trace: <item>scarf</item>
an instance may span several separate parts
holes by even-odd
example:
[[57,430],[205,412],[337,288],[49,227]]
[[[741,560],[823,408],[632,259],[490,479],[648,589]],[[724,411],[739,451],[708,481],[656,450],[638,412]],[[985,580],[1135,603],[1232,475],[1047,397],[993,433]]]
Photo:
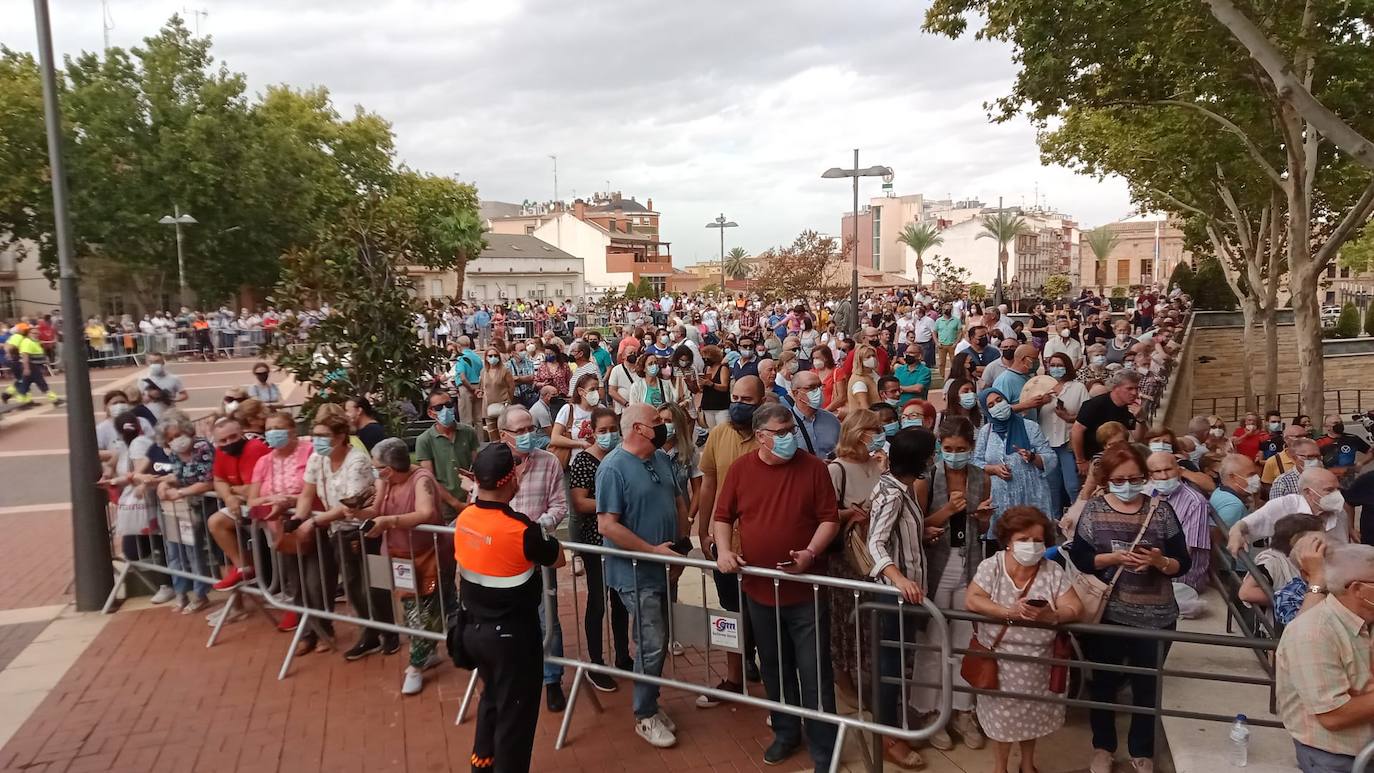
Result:
[[1005,440],[1005,453],[1010,455],[1018,449],[1031,449],[1031,444],[1025,425],[1025,420],[1014,412],[1007,418],[1002,420],[994,419],[988,409],[987,400],[990,395],[997,395],[1005,402],[1010,404],[1011,400],[999,390],[992,388],[986,388],[978,394],[978,403],[985,417],[991,426],[993,433]]

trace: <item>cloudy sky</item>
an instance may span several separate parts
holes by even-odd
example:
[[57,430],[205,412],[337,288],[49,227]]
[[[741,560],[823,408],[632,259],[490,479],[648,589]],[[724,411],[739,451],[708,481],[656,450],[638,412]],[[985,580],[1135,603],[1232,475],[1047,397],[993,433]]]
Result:
[[[559,192],[565,199],[609,188],[655,202],[678,266],[715,257],[717,237],[702,226],[721,212],[742,225],[726,238],[754,252],[788,241],[806,227],[834,233],[851,197],[848,182],[819,179],[821,170],[851,163],[853,147],[862,148],[861,165],[886,164],[896,171],[895,191],[1031,205],[1036,197],[1090,226],[1121,218],[1132,209],[1122,180],[1099,181],[1039,163],[1033,128],[1025,122],[991,125],[982,104],[1005,93],[1015,72],[1006,47],[970,39],[952,41],[920,32],[925,2],[802,0],[764,2],[590,3],[573,0],[255,0],[168,2],[109,0],[113,45],[132,46],[184,7],[205,9],[199,30],[214,37],[216,57],[247,76],[253,90],[272,83],[328,86],[342,112],[358,102],[393,121],[401,157],[413,167],[474,182],[484,199],[516,201],[553,197],[552,153],[558,156]],[[64,53],[101,47],[100,0],[53,0],[55,46]],[[0,44],[33,50],[32,4],[24,0],[0,0]],[[864,181],[860,198],[881,194],[879,180]]]

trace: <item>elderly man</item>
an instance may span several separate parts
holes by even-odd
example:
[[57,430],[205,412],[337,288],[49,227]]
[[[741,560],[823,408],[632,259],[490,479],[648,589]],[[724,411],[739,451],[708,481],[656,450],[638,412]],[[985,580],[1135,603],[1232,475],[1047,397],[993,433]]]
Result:
[[1327,549],[1324,565],[1325,587],[1314,583],[1309,590],[1313,595],[1326,594],[1326,598],[1308,607],[1285,629],[1276,654],[1276,685],[1278,712],[1295,745],[1298,766],[1305,773],[1326,773],[1351,770],[1355,755],[1374,739],[1374,686],[1371,682],[1371,648],[1370,625],[1374,620],[1374,547],[1359,545],[1337,545]]
[[822,408],[824,400],[820,379],[813,371],[800,371],[793,377],[791,394],[792,412],[795,419],[799,446],[823,460],[832,458],[840,437],[841,423],[837,417]]
[[[1301,472],[1304,468],[1303,462],[1297,460],[1293,445],[1308,438],[1306,429],[1296,423],[1283,428],[1281,449],[1265,459],[1261,473],[1261,494],[1263,498],[1270,499],[1274,498],[1270,490],[1276,480],[1282,475],[1294,470]],[[1317,464],[1321,464],[1318,457]]]
[[777,384],[776,374],[777,374],[775,361],[770,358],[764,358],[759,361],[758,366],[758,375],[764,386],[765,391],[771,393],[776,397],[780,398],[786,395],[786,390]]
[[[1298,479],[1305,470],[1322,466],[1321,452],[1317,442],[1304,436],[1298,436],[1289,441],[1284,452],[1270,459],[1271,462],[1278,457],[1287,455],[1292,457],[1293,467],[1275,478],[1269,486],[1268,496],[1270,500],[1298,492]],[[1263,485],[1263,475],[1261,481]]]
[[1001,392],[1012,405],[1014,411],[1021,413],[1028,419],[1038,420],[1038,415],[1030,413],[1055,399],[1055,395],[1049,392],[1022,400],[1022,391],[1039,359],[1039,350],[1032,344],[1023,344],[1015,347],[1013,360],[996,379],[993,388]]
[[1225,456],[1219,466],[1219,484],[1209,497],[1210,504],[1227,526],[1232,527],[1249,512],[1249,504],[1258,494],[1260,486],[1258,467],[1253,459],[1244,455],[1232,453]]
[[1206,587],[1208,582],[1211,550],[1209,499],[1191,485],[1184,482],[1177,458],[1171,453],[1160,451],[1150,454],[1146,462],[1153,492],[1171,505],[1182,527],[1192,561],[1188,573],[1174,579],[1202,592]]
[[208,531],[232,564],[224,578],[213,586],[217,590],[230,590],[253,576],[252,567],[243,561],[237,525],[247,519],[247,498],[253,470],[261,457],[269,453],[270,449],[263,440],[246,438],[238,421],[228,416],[216,421],[212,430],[215,449],[213,466],[214,490],[224,507],[210,516],[207,522]]
[[1346,513],[1345,502],[1334,474],[1325,469],[1313,468],[1301,473],[1298,484],[1299,492],[1270,501],[1232,526],[1227,547],[1234,554],[1238,554],[1254,541],[1271,536],[1276,522],[1284,516],[1296,513],[1313,515],[1323,519],[1326,533],[1335,543],[1348,543],[1353,532],[1350,516]]
[[[527,516],[542,527],[546,535],[553,533],[569,513],[562,466],[553,454],[537,447],[538,437],[533,418],[528,410],[519,406],[509,406],[498,419],[499,439],[510,447],[520,468],[518,488],[510,503],[511,509]],[[561,712],[567,705],[561,686],[562,667],[546,664],[543,668],[547,707],[553,712]],[[561,626],[555,614],[551,650],[560,657],[563,651]],[[546,591],[556,592],[556,583]],[[544,618],[541,604],[540,619]]]

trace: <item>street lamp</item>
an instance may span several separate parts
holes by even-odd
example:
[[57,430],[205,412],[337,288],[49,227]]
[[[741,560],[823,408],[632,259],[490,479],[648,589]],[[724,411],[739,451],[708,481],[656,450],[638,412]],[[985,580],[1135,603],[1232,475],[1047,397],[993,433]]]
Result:
[[851,330],[846,332],[856,333],[858,321],[858,246],[857,241],[859,237],[858,221],[859,177],[880,177],[889,178],[893,173],[890,167],[874,166],[866,168],[859,168],[859,148],[854,150],[854,167],[850,169],[831,167],[820,176],[824,179],[853,178],[853,218],[856,241],[852,260],[851,295]]
[[179,206],[174,204],[174,215],[160,217],[158,224],[173,225],[175,229],[177,253],[178,279],[180,302],[184,305],[187,301],[187,291],[185,277],[183,242],[182,225],[198,224],[197,220],[189,214],[180,212]]
[[730,228],[738,227],[737,223],[732,221],[728,221],[722,213],[714,220],[705,225],[706,228],[719,229],[720,239],[721,283],[721,291],[724,295],[726,291],[725,253],[724,248],[724,237],[725,229]]

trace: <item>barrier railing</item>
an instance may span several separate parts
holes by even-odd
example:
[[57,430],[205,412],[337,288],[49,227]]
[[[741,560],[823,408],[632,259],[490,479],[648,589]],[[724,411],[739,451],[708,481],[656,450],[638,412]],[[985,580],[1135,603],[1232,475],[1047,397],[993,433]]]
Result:
[[1374,741],[1370,741],[1361,751],[1356,757],[1352,767],[1352,773],[1365,773],[1371,761],[1374,761]]

